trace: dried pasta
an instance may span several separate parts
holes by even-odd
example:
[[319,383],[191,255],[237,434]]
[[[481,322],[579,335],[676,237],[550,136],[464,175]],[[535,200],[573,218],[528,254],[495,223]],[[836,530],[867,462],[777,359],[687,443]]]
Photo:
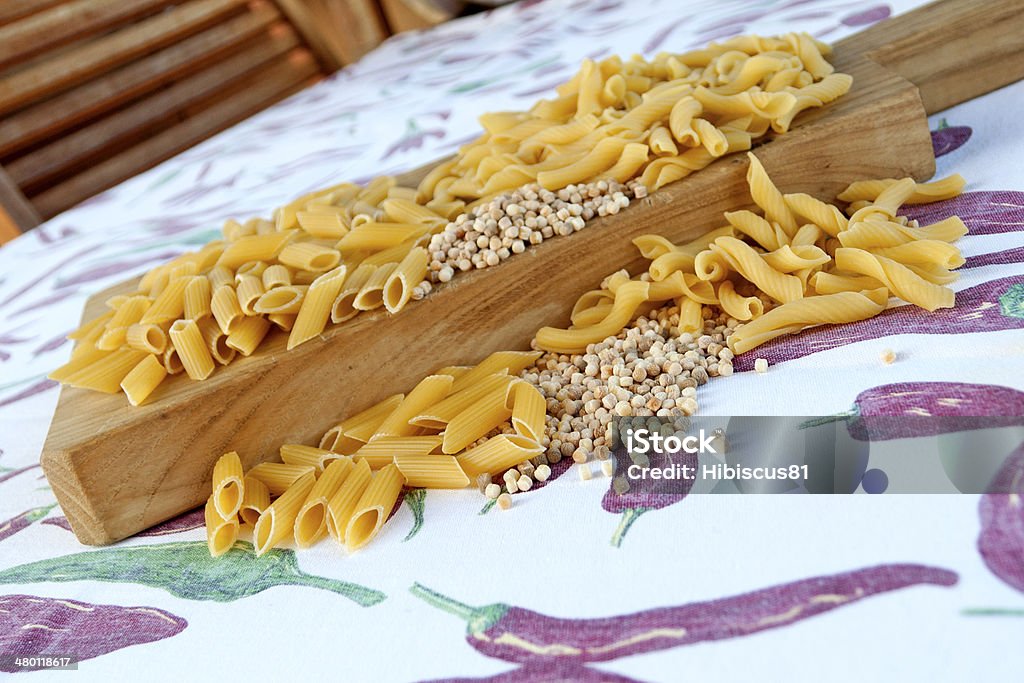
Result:
[[413,487],[443,489],[461,489],[469,485],[470,480],[459,464],[455,456],[447,455],[394,455],[394,464],[405,479],[408,486]]
[[312,469],[293,482],[259,517],[253,531],[253,537],[256,556],[263,555],[294,532],[295,519],[316,482]]
[[345,549],[350,552],[362,548],[379,532],[405,484],[405,478],[395,464],[391,464],[378,471],[372,478],[356,504],[345,530]]
[[[801,111],[826,105],[850,89],[851,77],[836,73],[827,60],[828,47],[805,34],[794,33],[774,38],[744,36],[680,54],[663,53],[651,58],[584,60],[577,75],[556,89],[556,95],[520,112],[496,112],[480,116],[483,134],[431,169],[415,188],[404,186],[393,176],[376,177],[363,186],[345,182],[310,192],[274,210],[270,216],[225,221],[219,239],[150,270],[141,278],[137,292],[110,300],[111,312],[101,325],[76,330],[75,339],[87,339],[88,348],[119,353],[125,346],[158,355],[170,375],[184,369],[192,380],[206,378],[213,370],[170,340],[162,347],[154,330],[170,328],[181,320],[215,320],[223,335],[214,347],[211,328],[201,326],[216,364],[228,364],[237,354],[252,356],[276,329],[287,332],[289,350],[360,314],[382,306],[394,314],[431,292],[431,285],[473,266],[450,268],[439,281],[436,241],[452,224],[479,216],[498,195],[514,190],[561,190],[573,183],[621,184],[653,190],[699,170],[723,155],[746,149],[770,131],[786,132]],[[781,196],[754,159],[750,170],[753,199],[767,211],[766,224],[741,220],[733,232],[751,235],[767,250],[818,244],[815,229],[836,238],[845,228],[833,208],[803,195]],[[503,227],[500,236],[481,249],[489,266],[538,242]],[[579,328],[594,336],[618,321],[598,319],[598,314],[624,314],[610,300],[611,308],[590,307],[571,334],[576,348],[583,342]],[[697,251],[671,249],[651,272],[659,283],[679,269],[691,274]],[[850,187],[849,195],[884,206],[889,201],[886,182]],[[944,184],[915,185],[906,202],[943,195],[957,189],[955,181]],[[557,234],[572,234],[587,218],[558,216]],[[650,301],[672,298],[676,280],[654,291]],[[796,238],[796,216],[819,225]],[[711,266],[717,283],[725,262],[704,256]],[[814,266],[793,271],[803,284],[813,275]],[[705,285],[700,299],[709,305],[713,288]],[[614,203],[609,214],[625,205]]]

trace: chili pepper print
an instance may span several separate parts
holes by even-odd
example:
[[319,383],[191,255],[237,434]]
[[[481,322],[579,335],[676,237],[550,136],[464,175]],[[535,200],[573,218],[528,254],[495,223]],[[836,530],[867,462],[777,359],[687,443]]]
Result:
[[[1007,387],[994,385],[940,382],[906,382],[879,386],[860,392],[851,411],[802,423],[801,429],[842,420],[847,422],[847,430],[852,438],[863,441],[875,441],[932,436],[976,429],[1024,425],[1024,392]],[[916,416],[941,419],[912,419]]]
[[24,473],[40,467],[38,463],[31,465],[6,471],[0,470],[0,483],[2,483]]
[[[979,508],[981,529],[977,544],[982,558],[992,573],[1013,588],[1024,593],[1024,444],[1021,444],[1009,457],[992,482],[991,488],[1007,493],[987,493],[982,496]],[[989,609],[984,608],[965,611],[974,615],[989,615],[1024,616],[1024,609]]]
[[[653,492],[649,490],[630,490],[620,494],[614,491],[614,478],[601,501],[602,508],[608,512],[622,515],[610,542],[613,547],[620,547],[626,535],[634,523],[644,514],[653,510],[661,509],[682,501],[688,494],[693,484],[692,480],[681,480],[673,484],[672,492]],[[652,454],[650,458],[652,468],[662,468],[670,466],[669,460],[670,456],[662,454]],[[697,463],[697,454],[680,454],[678,465],[696,467]],[[624,462],[629,457],[621,450],[615,454],[619,462]]]
[[1019,302],[1024,295],[1024,275],[1016,275],[987,282],[958,292],[955,307],[928,313],[910,304],[888,309],[873,318],[841,325],[823,325],[792,336],[780,337],[735,357],[733,364],[736,372],[753,370],[755,358],[765,358],[773,365],[807,356],[814,353],[891,335],[895,329],[902,334],[963,334],[1024,328],[1024,323]]
[[0,541],[1,541],[23,530],[35,522],[40,520],[54,508],[56,504],[39,507],[28,510],[4,522],[0,523]]
[[[149,607],[126,607],[115,605],[99,605],[71,600],[20,595],[0,596],[0,653],[31,653],[33,657],[74,654],[78,661],[93,658],[134,645],[149,643],[175,636],[187,627],[187,620],[162,610]],[[9,658],[0,662],[0,671],[8,672],[36,670],[31,668],[13,668],[14,662]]]
[[971,235],[985,235],[1024,231],[1024,192],[1016,190],[969,191],[954,198],[933,203],[907,206],[901,208],[900,213],[911,219],[917,220],[922,225],[927,225],[944,219],[952,215],[957,215],[965,222]]
[[641,683],[640,681],[618,674],[589,667],[573,661],[560,661],[528,664],[496,675],[479,678],[450,678],[433,680],[424,683],[590,683]]
[[117,547],[68,555],[16,566],[0,571],[0,584],[43,582],[99,581],[117,583],[133,583],[163,589],[178,597],[191,600],[227,602],[251,596],[276,586],[304,586],[323,589],[339,594],[365,607],[380,603],[386,596],[381,592],[356,584],[304,573],[300,570],[293,550],[277,548],[260,557],[256,557],[252,544],[241,541],[219,558],[211,557],[205,540],[126,547]]
[[464,619],[468,623],[467,642],[482,654],[511,662],[526,663],[559,661],[596,662],[702,642],[733,638],[788,625],[874,595],[922,584],[953,586],[958,580],[957,573],[943,569],[913,564],[893,564],[876,566],[839,574],[816,577],[720,599],[597,619],[563,619],[500,603],[474,608],[416,583],[410,590],[413,594],[434,606]]
[[937,158],[950,153],[954,151],[966,143],[970,138],[972,134],[972,128],[965,126],[949,126],[945,119],[942,119],[937,129],[931,133],[934,155]]
[[[203,508],[198,509],[188,512],[135,534],[135,537],[152,537],[169,535],[205,527],[205,518]],[[43,520],[43,524],[56,526],[69,531],[73,531],[69,522],[64,515]]]

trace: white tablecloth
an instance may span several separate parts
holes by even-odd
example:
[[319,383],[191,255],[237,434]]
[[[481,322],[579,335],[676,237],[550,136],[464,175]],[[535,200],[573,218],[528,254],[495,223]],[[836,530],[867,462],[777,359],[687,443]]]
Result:
[[[608,479],[581,482],[573,471],[538,491],[518,496],[512,511],[477,514],[484,501],[476,491],[429,492],[421,502],[409,500],[367,550],[347,557],[329,541],[307,551],[281,553],[276,571],[251,562],[215,563],[205,558],[205,537],[193,514],[155,535],[137,536],[102,552],[101,567],[83,568],[82,547],[61,524],[61,513],[36,465],[59,392],[44,376],[70,355],[64,335],[75,326],[87,296],[217,236],[223,218],[256,215],[320,185],[406,170],[450,153],[479,132],[476,117],[484,111],[524,108],[571,75],[582,58],[689,49],[736,33],[804,30],[831,41],[920,3],[834,0],[645,2],[548,0],[520,4],[391,39],[356,65],[66,213],[0,249],[0,625],[0,653],[25,652],[27,632],[50,633],[69,655],[90,656],[79,668],[91,680],[238,680],[258,677],[396,681],[509,674],[504,680],[576,679],[586,672],[548,658],[526,668],[484,654],[465,640],[466,623],[410,594],[414,581],[474,606],[505,603],[563,618],[610,617],[665,606],[713,601],[814,577],[901,563],[928,565],[931,579],[907,579],[907,583],[951,583],[906,587],[812,617],[808,607],[789,609],[799,589],[784,588],[772,599],[713,602],[700,610],[712,625],[705,642],[615,658],[591,668],[631,680],[782,680],[959,680],[1019,678],[1024,660],[1022,617],[972,616],[964,609],[1024,609],[1024,576],[1014,583],[991,572],[977,551],[979,496],[696,496],[639,517],[618,547],[609,542],[623,515],[601,509]],[[973,231],[960,245],[971,261],[954,287],[962,298],[947,332],[904,317],[854,343],[825,340],[817,353],[794,358],[780,345],[764,352],[776,362],[766,376],[744,371],[701,388],[701,411],[711,414],[826,414],[848,409],[861,392],[898,382],[956,382],[1024,389],[1024,337],[1020,310],[1024,285],[1024,144],[1019,125],[1024,85],[1019,83],[931,118],[943,148],[938,174],[964,174],[971,194],[954,207]],[[569,623],[545,630],[525,616],[515,627],[559,643],[576,627]],[[892,588],[912,569],[887,567],[863,575]],[[604,624],[610,642],[628,636],[621,618]],[[1005,552],[1024,558],[1024,538],[1010,539]],[[993,281],[1005,311],[978,289]],[[774,619],[779,627],[743,636],[753,621],[766,626]],[[893,366],[878,361],[887,347],[899,355]],[[35,673],[40,681],[74,674]],[[839,590],[835,578],[817,593]]]

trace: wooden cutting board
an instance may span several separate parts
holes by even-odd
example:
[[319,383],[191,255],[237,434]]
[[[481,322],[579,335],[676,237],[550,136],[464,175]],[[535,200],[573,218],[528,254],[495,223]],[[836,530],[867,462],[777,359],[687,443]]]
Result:
[[[576,298],[618,268],[639,272],[645,265],[630,240],[651,231],[682,243],[722,224],[721,212],[749,204],[745,155],[732,155],[631,205],[621,214],[590,222],[585,230],[568,237],[549,240],[495,267],[466,273],[393,317],[379,310],[326,330],[322,336],[286,353],[283,333],[268,339],[256,355],[234,362],[203,382],[190,382],[183,374],[167,379],[147,406],[132,408],[123,397],[64,387],[42,455],[42,466],[76,535],[84,544],[109,544],[201,504],[209,494],[212,465],[223,452],[237,449],[246,468],[276,456],[281,442],[315,443],[328,426],[390,394],[408,389],[439,366],[475,363],[495,350],[526,348],[535,331],[544,324],[563,325]],[[787,192],[805,192],[830,200],[852,180],[885,177],[931,178],[935,165],[926,115],[1024,78],[1024,0],[944,0],[882,23],[837,44],[831,62],[854,79],[852,90],[837,102],[799,117],[791,133],[759,143],[755,151],[777,184]],[[134,290],[135,281],[92,297],[86,307],[85,319],[97,315],[112,292]]]

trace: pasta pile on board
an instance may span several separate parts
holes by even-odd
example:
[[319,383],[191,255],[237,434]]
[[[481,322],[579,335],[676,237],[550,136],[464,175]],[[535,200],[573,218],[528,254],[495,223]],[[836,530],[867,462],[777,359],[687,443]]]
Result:
[[750,149],[752,141],[771,132],[786,133],[799,112],[829,103],[850,90],[851,76],[836,73],[826,59],[830,48],[807,35],[794,33],[775,38],[743,36],[688,53],[585,61],[576,76],[557,89],[557,98],[539,101],[527,112],[497,112],[480,117],[485,133],[427,174],[417,187],[401,187],[392,176],[379,177],[363,187],[347,182],[305,195],[275,211],[272,219],[227,220],[222,239],[147,272],[134,294],[110,298],[107,312],[69,335],[78,342],[71,360],[50,376],[72,386],[112,393],[123,391],[134,406],[143,403],[169,374],[185,373],[192,380],[203,380],[238,356],[250,356],[275,328],[288,333],[288,350],[319,336],[325,328],[379,307],[393,314],[461,271],[492,266],[549,237],[577,232],[591,216],[617,212],[635,197],[679,179],[730,152]]
[[891,295],[929,311],[954,306],[954,292],[945,286],[956,279],[955,269],[965,261],[953,243],[968,231],[956,215],[924,227],[897,214],[901,205],[932,202],[957,196],[965,184],[959,174],[921,185],[910,178],[854,182],[838,198],[850,204],[846,211],[805,194],[782,194],[752,152],[747,176],[751,197],[762,213],[745,210],[724,213],[726,224],[689,243],[677,246],[660,235],[646,235],[633,240],[644,257],[652,260],[646,273],[633,279],[624,270],[607,278],[600,289],[585,293],[574,306],[569,329],[545,327],[536,333],[536,347],[553,353],[576,353],[617,333],[647,307],[670,300],[677,301],[681,332],[699,332],[707,315],[705,307],[719,308],[739,324],[726,341],[734,353],[743,353],[777,337],[818,325],[851,322],[873,317],[886,308]]
[[[251,525],[257,555],[290,538],[300,547],[310,546],[329,534],[350,552],[363,547],[381,530],[404,487],[462,489],[483,475],[505,471],[542,453],[541,437],[545,434],[546,404],[538,390],[517,376],[540,356],[539,352],[496,352],[474,367],[449,367],[425,378],[406,394],[396,394],[334,426],[325,433],[319,447],[289,444],[280,447],[281,463],[261,463],[244,473],[237,452],[223,455],[214,468],[213,491],[206,508],[209,547],[214,556],[227,552],[238,537],[241,522]],[[491,434],[502,427],[506,433]]]
[[[947,286],[964,260],[954,243],[967,229],[956,215],[923,227],[897,213],[904,204],[927,203],[957,196],[965,183],[958,174],[924,185],[908,178],[854,182],[839,197],[847,211],[805,194],[781,194],[752,153],[747,179],[752,198],[762,213],[745,210],[725,213],[726,224],[680,246],[658,235],[645,235],[633,241],[651,265],[637,279],[620,270],[576,302],[568,329],[541,328],[532,343],[539,351],[497,351],[475,366],[448,366],[421,380],[408,394],[396,394],[326,430],[317,447],[292,444],[281,446],[281,463],[262,463],[244,474],[237,453],[227,453],[216,464],[206,513],[209,551],[218,556],[235,544],[241,521],[251,525],[258,555],[291,537],[302,548],[330,534],[350,551],[363,547],[379,532],[404,487],[465,489],[471,483],[506,510],[513,494],[551,476],[550,466],[570,454],[584,480],[592,477],[588,460],[596,455],[605,476],[614,476],[608,443],[613,416],[656,416],[679,420],[696,413],[695,388],[712,376],[732,375],[731,359],[769,340],[814,326],[858,321],[881,313],[892,295],[930,311],[953,306],[955,295]],[[628,481],[613,481],[618,493],[628,490]]]

